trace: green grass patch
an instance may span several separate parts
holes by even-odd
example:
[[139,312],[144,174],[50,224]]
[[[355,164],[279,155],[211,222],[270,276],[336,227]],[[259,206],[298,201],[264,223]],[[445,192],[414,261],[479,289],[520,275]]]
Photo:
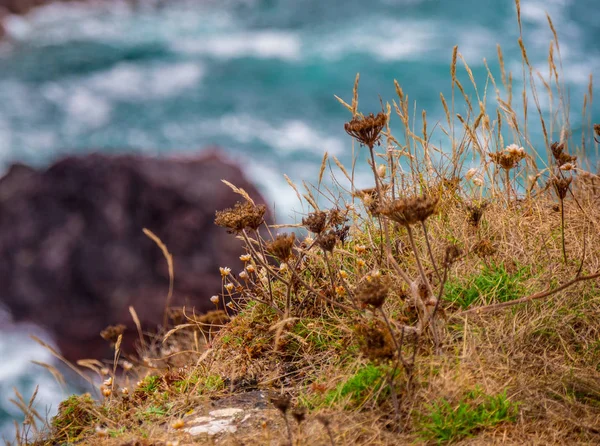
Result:
[[344,403],[344,409],[350,409],[359,407],[368,400],[373,399],[377,395],[376,401],[387,396],[388,392],[382,388],[385,383],[385,379],[388,372],[388,366],[368,364],[363,366],[353,375],[345,381],[339,384],[333,389],[321,395],[314,397],[303,399],[303,404],[312,409],[335,406],[337,404]]
[[503,264],[494,264],[485,267],[479,274],[474,275],[463,281],[454,281],[450,282],[446,285],[444,294],[446,300],[455,304],[464,309],[469,307],[474,304],[483,304],[485,305],[498,302],[505,302],[517,299],[523,296],[525,289],[523,282],[530,277],[530,267],[520,267],[513,273],[509,273]]
[[418,424],[419,434],[421,439],[439,444],[454,442],[474,435],[483,430],[492,428],[500,423],[516,421],[518,410],[518,404],[510,401],[505,392],[497,395],[488,395],[483,393],[481,389],[477,388],[463,397],[457,404],[452,404],[445,399],[440,399],[426,406],[428,412],[421,414]]

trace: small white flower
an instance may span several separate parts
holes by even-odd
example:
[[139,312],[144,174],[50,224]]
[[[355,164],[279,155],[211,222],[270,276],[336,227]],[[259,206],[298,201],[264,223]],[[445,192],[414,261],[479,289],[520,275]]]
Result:
[[484,184],[484,179],[479,176],[472,178],[473,185],[474,184],[479,187],[483,186]]
[[232,303],[231,301],[229,302],[225,305],[229,308],[233,309],[234,307],[233,301]]
[[123,361],[122,364],[122,368],[126,371],[128,371],[132,369],[133,368],[133,364],[127,361]]
[[227,267],[220,267],[219,269],[222,277],[225,277],[229,275],[231,271],[231,268]]
[[466,172],[465,177],[467,181],[471,180],[472,178],[478,174],[478,169],[474,168],[471,168]]
[[104,386],[108,387],[112,386],[113,381],[112,377],[110,377],[104,381],[103,384]]
[[246,271],[242,271],[239,273],[239,277],[244,280],[247,280],[249,276],[248,277],[248,273]]
[[505,150],[509,153],[513,155],[520,155],[525,153],[525,152],[524,148],[519,146],[515,144],[511,144],[507,146]]
[[234,285],[232,283],[228,283],[224,286],[227,291],[230,292],[234,289]]
[[219,296],[215,295],[211,296],[210,300],[213,304],[217,305],[219,301]]
[[255,268],[254,265],[251,264],[246,266],[246,271],[249,273],[253,273],[255,272]]
[[239,257],[241,261],[246,262],[250,261],[251,259],[251,255],[249,254],[244,254]]
[[287,263],[283,262],[285,263],[281,263],[279,269],[282,272],[284,272],[288,270],[288,266]]
[[129,389],[126,387],[125,387],[121,389],[121,393],[125,396],[127,396],[129,393]]

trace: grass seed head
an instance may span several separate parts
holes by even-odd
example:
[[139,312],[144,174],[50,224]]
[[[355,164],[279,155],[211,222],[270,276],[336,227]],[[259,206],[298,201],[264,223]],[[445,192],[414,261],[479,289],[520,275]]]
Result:
[[358,140],[362,144],[366,145],[371,148],[379,141],[381,132],[387,123],[387,117],[384,113],[380,112],[375,117],[372,113],[367,116],[361,116],[357,115],[349,122],[344,125],[345,131],[351,136]]

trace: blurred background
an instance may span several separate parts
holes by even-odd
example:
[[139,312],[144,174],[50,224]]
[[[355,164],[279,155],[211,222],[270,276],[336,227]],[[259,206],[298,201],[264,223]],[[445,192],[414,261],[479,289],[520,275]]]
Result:
[[[384,101],[395,99],[394,78],[416,104],[417,116],[426,109],[429,127],[445,119],[438,95],[451,96],[449,69],[453,45],[458,45],[480,85],[486,84],[484,57],[499,80],[496,45],[502,45],[507,69],[515,74],[515,92],[521,92],[521,67],[515,7],[512,0],[349,0],[339,1],[305,0],[86,1],[50,4],[31,9],[27,14],[14,14],[18,0],[0,2],[3,31],[0,43],[0,167],[5,171],[15,161],[42,168],[62,156],[93,152],[162,155],[194,155],[211,146],[217,146],[238,163],[264,196],[279,221],[294,221],[295,193],[285,184],[284,173],[297,183],[315,181],[324,151],[350,164],[352,142],[342,129],[350,114],[333,97],[334,93],[350,103],[355,73],[361,72],[359,111],[366,113],[380,111],[379,94]],[[600,12],[596,0],[522,0],[524,38],[531,62],[545,72],[551,35],[545,13],[550,13],[560,38],[564,77],[572,110],[570,119],[574,133],[581,130],[581,109],[591,73],[600,73]],[[50,361],[50,355],[26,336],[32,327],[8,330],[9,317],[0,318],[0,436],[11,437],[12,419],[20,417],[17,408],[9,403],[13,385],[28,399],[36,384],[40,384],[39,409],[48,406],[51,415],[68,389],[61,389],[44,369],[28,361]],[[358,186],[371,186],[365,163],[357,172]],[[594,103],[591,115],[594,122],[600,122],[600,107]],[[532,126],[533,140],[542,143],[539,131]],[[400,124],[392,115],[392,130]]]

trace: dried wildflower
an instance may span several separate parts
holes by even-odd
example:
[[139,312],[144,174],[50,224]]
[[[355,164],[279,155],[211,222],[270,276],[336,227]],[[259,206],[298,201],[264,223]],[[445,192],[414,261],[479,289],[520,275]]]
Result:
[[594,124],[593,128],[595,133],[595,137],[594,138],[596,142],[600,144],[600,124]]
[[356,245],[355,248],[356,253],[358,254],[362,254],[366,252],[366,246],[364,245]]
[[449,267],[459,258],[462,253],[462,250],[457,245],[453,244],[451,244],[446,247],[444,259],[444,265],[445,267]]
[[434,197],[425,195],[406,198],[401,198],[385,204],[378,209],[378,213],[383,215],[398,223],[406,226],[422,222],[437,211],[437,205],[439,201],[439,197]]
[[100,369],[100,373],[102,376],[106,376],[110,374],[110,369],[106,368],[108,367],[104,367]]
[[241,261],[245,262],[249,262],[251,259],[251,255],[249,254],[244,254],[239,257]]
[[563,200],[566,196],[569,189],[569,187],[572,181],[571,177],[567,178],[555,178],[552,180],[552,184],[554,187],[560,199]]
[[224,285],[224,287],[227,291],[231,293],[232,292],[234,288],[234,284],[230,283],[228,283]]
[[[552,153],[557,165],[557,167],[562,168],[563,165],[569,164],[573,164],[577,160],[577,156],[572,156],[564,152],[565,147],[564,143],[553,142],[551,145],[551,149]],[[563,170],[569,170],[568,168]]]
[[280,272],[284,272],[288,271],[289,268],[287,263],[281,263],[279,267]]
[[107,327],[100,332],[100,336],[105,340],[113,344],[115,344],[120,336],[123,335],[126,329],[126,326],[122,324],[112,325]]
[[290,234],[281,234],[277,236],[275,240],[267,244],[267,248],[268,252],[283,261],[287,261],[292,255],[292,250],[294,245],[295,239],[295,232]]
[[330,230],[327,233],[321,234],[317,240],[317,244],[325,251],[332,252],[336,244],[337,240],[337,236],[335,232]]
[[467,181],[470,180],[477,175],[478,175],[478,169],[474,168],[472,168],[468,170],[465,175],[465,178]]
[[345,131],[351,136],[358,140],[362,144],[366,145],[372,149],[375,144],[379,141],[381,132],[387,123],[387,117],[384,113],[380,112],[375,117],[372,113],[367,116],[356,116],[349,122],[344,125]]
[[127,361],[124,360],[121,365],[124,370],[127,371],[131,370],[133,368],[133,364],[131,362]]
[[175,421],[174,421],[171,426],[174,429],[180,429],[184,427],[185,426],[185,422],[183,420],[179,419]]
[[334,226],[338,226],[344,224],[347,220],[347,212],[343,212],[339,209],[338,208],[334,208],[328,211],[328,224]]
[[357,300],[364,306],[370,306],[376,309],[380,308],[384,303],[390,288],[390,283],[388,279],[384,277],[376,276],[375,277],[371,276],[371,280],[365,280],[358,285],[355,293]]
[[474,178],[473,177],[472,183],[473,181],[473,184],[479,187],[482,187],[484,184],[484,180],[482,177],[478,176]]
[[468,223],[475,227],[478,227],[483,216],[484,211],[490,203],[483,201],[479,201],[472,203],[466,205],[467,210],[468,214]]
[[569,171],[575,169],[575,165],[572,163],[570,162],[566,162],[558,168],[564,171]]
[[255,266],[250,264],[246,266],[246,271],[249,273],[254,273],[256,269],[255,270]]
[[292,415],[298,424],[300,424],[305,420],[306,416],[306,408],[302,407],[297,407],[292,411]]
[[355,330],[358,336],[361,351],[365,357],[373,361],[389,359],[393,358],[395,353],[394,342],[389,331],[385,326],[383,322],[375,319],[372,323],[359,325]]
[[227,267],[220,267],[219,269],[221,277],[225,277],[229,275],[231,271],[231,268]]
[[489,239],[481,239],[473,248],[473,252],[480,257],[486,257],[495,254],[497,250]]
[[103,438],[108,436],[109,435],[109,431],[106,427],[96,426],[95,431],[96,435],[99,437]]
[[245,271],[241,271],[239,274],[240,279],[245,280],[247,280],[249,277],[248,273]]
[[104,386],[108,387],[112,386],[113,381],[112,377],[110,377],[104,381],[103,384]]
[[231,309],[235,308],[234,307],[233,301],[232,303],[231,301],[227,303],[226,306]]
[[107,398],[111,396],[112,392],[113,391],[109,388],[103,388],[101,389],[103,396]]
[[330,422],[331,423],[329,418],[322,414],[320,414],[316,416],[316,418],[324,427],[328,428],[330,426]]
[[266,212],[266,205],[255,205],[249,202],[242,203],[238,202],[231,208],[216,212],[215,224],[222,227],[228,228],[228,232],[240,232],[245,229],[248,228],[255,230],[264,222],[264,215]]
[[346,279],[348,276],[347,272],[345,270],[341,270],[340,269],[339,274],[342,279]]
[[335,289],[335,291],[338,296],[342,296],[345,295],[346,291],[344,287],[342,286],[337,286]]
[[319,234],[325,230],[327,219],[327,214],[322,211],[318,211],[309,214],[308,217],[302,219],[302,224],[310,231],[314,233]]
[[492,153],[488,153],[493,162],[501,167],[506,170],[510,170],[517,166],[520,161],[525,158],[526,154],[523,148],[515,145],[511,143],[505,150]]
[[212,296],[211,296],[210,300],[213,304],[217,305],[218,304],[220,299],[219,296],[215,295],[214,295]]
[[291,399],[289,395],[272,395],[269,400],[272,404],[285,416],[291,404]]
[[382,164],[381,164],[377,167],[377,175],[381,178],[385,178],[386,174],[386,165]]
[[358,259],[357,261],[357,265],[360,269],[361,268],[365,267],[366,263],[363,259]]

